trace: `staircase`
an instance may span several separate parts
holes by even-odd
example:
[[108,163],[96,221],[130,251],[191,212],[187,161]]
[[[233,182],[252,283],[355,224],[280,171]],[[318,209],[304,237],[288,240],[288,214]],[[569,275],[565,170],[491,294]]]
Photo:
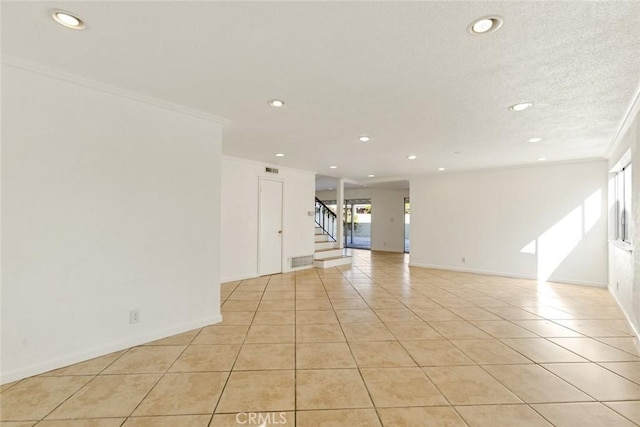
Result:
[[344,254],[344,249],[339,248],[335,238],[336,222],[336,214],[316,197],[315,220],[316,220],[315,237],[314,266],[320,268],[328,268],[343,265],[348,265],[352,263],[352,256]]

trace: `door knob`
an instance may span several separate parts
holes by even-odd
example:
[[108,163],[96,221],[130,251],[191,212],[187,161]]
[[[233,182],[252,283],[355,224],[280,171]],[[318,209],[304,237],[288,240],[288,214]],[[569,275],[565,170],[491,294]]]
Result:
[[279,229],[278,234],[282,234],[282,230],[280,230]]

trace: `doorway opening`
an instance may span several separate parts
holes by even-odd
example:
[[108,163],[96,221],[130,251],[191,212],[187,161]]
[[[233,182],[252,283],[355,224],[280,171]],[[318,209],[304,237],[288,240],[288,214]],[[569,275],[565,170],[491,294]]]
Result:
[[371,207],[371,199],[350,199],[345,201],[344,212],[344,237],[345,239],[344,246],[348,248],[371,249]]
[[410,198],[404,198],[404,252],[409,254],[410,250]]

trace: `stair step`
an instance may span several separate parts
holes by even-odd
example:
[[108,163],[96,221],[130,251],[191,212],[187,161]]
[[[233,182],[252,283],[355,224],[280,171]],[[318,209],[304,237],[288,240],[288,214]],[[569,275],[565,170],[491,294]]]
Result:
[[352,264],[352,256],[346,255],[335,257],[317,260],[314,261],[314,266],[318,268],[328,268],[337,266],[342,265]]
[[314,254],[314,259],[317,260],[322,259],[326,259],[340,257],[344,254],[344,250],[341,248],[328,248],[330,249],[316,250]]
[[320,235],[315,235],[315,242],[325,242],[329,241],[329,236],[326,234],[322,234]]
[[336,242],[330,241],[327,241],[323,242],[316,242],[315,245],[315,251],[318,251],[328,249],[335,249],[336,245]]

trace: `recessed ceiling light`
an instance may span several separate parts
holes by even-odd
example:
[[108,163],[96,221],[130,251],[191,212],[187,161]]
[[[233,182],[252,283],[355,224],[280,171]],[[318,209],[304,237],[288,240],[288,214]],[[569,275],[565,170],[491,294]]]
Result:
[[373,174],[369,174],[368,177],[371,178],[375,177],[375,175]]
[[521,103],[515,104],[509,107],[509,109],[519,112],[519,111],[523,111],[532,107],[533,105],[533,103],[529,102],[523,102],[525,103]]
[[437,169],[439,170],[437,171],[443,171],[447,169],[443,167],[441,167]]
[[359,137],[359,141],[364,142],[368,142],[370,141],[370,137],[364,135]]
[[417,156],[415,155],[410,155],[406,157],[410,160],[413,160],[417,158]]
[[536,159],[539,161],[546,161],[547,159],[547,157],[540,157]]
[[335,169],[338,167],[334,165],[332,165],[328,167],[331,169]]
[[83,20],[69,12],[64,11],[60,10],[53,10],[52,15],[53,19],[61,25],[67,28],[81,30],[85,28],[85,24]]
[[274,155],[277,157],[283,157],[286,155],[282,153],[278,153]]
[[276,99],[273,99],[269,101],[269,105],[273,106],[274,107],[281,107],[285,105],[284,101]]
[[503,23],[503,19],[498,16],[486,16],[476,20],[470,24],[467,28],[467,30],[470,34],[475,35],[484,34],[495,31],[501,27]]
[[527,141],[533,143],[539,142],[543,139],[539,137],[534,137],[536,138],[531,138]]

